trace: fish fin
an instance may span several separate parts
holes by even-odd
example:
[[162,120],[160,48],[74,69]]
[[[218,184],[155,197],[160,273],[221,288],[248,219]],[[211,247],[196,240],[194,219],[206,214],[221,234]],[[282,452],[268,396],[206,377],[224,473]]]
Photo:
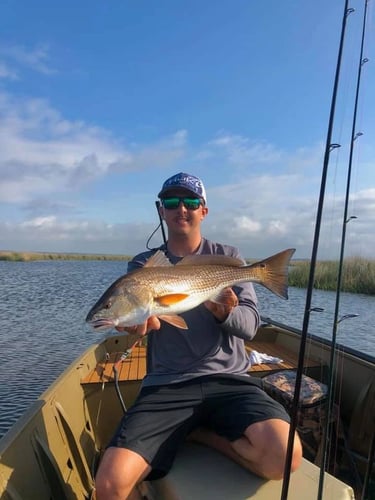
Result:
[[158,303],[159,305],[166,306],[173,305],[183,300],[189,296],[188,294],[176,293],[171,293],[173,294],[168,294],[160,296],[154,298],[154,301]]
[[231,288],[224,288],[226,289],[220,291],[218,294],[211,298],[209,300],[215,303],[226,306],[234,307],[238,305],[238,300],[236,300],[234,296]]
[[163,251],[159,250],[149,258],[146,262],[143,267],[156,267],[169,266],[173,266],[173,265],[165,255]]
[[176,264],[177,266],[186,265],[224,265],[236,267],[241,267],[245,265],[244,261],[239,258],[223,255],[214,254],[212,255],[207,254],[199,255],[194,254],[186,256],[180,261]]
[[255,281],[262,285],[281,298],[288,299],[288,269],[290,260],[296,249],[287,249],[268,258],[251,265],[250,267],[256,267],[261,268],[263,278],[259,280]]
[[188,329],[188,327],[185,321],[181,316],[175,315],[159,315],[158,318],[178,328],[183,329]]

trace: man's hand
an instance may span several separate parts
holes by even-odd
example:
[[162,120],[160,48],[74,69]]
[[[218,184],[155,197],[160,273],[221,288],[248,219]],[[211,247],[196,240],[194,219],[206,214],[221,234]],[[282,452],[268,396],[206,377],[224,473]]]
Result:
[[126,331],[130,334],[135,334],[140,337],[147,335],[151,330],[159,330],[161,325],[160,324],[160,320],[155,316],[150,316],[147,321],[142,324],[128,327],[116,327],[116,331],[122,332]]
[[231,288],[226,288],[222,293],[220,299],[220,303],[217,302],[207,301],[204,304],[207,309],[213,314],[218,321],[223,322],[225,321],[230,313],[238,304],[238,298]]

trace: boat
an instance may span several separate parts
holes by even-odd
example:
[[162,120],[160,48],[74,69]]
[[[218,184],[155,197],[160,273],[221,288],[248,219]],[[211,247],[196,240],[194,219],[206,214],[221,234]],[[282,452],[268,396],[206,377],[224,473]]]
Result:
[[[5,500],[95,499],[94,476],[103,452],[125,409],[131,405],[135,398],[146,370],[146,344],[133,346],[135,337],[125,334],[109,334],[78,357],[38,399],[0,441],[0,499]],[[375,477],[372,468],[374,456],[375,374],[375,357],[338,345],[335,379],[341,383],[336,386],[333,415],[330,422],[332,455],[324,477],[322,498],[334,500],[375,497],[365,496],[361,489],[364,485],[372,496]],[[187,441],[181,449],[170,473],[164,478],[150,482],[144,481],[141,486],[142,493],[147,500],[208,499],[238,499],[275,500],[280,498],[283,482],[259,478],[215,451],[198,443]],[[259,362],[249,366],[249,374],[266,381],[273,377],[296,372],[302,332],[267,318],[262,318],[262,323],[253,341],[245,343],[250,358],[260,356]],[[316,414],[324,420],[325,394],[318,401],[300,408],[299,430],[304,446],[303,466],[291,475],[288,498],[294,500],[317,498],[320,474],[319,462],[322,448],[322,422],[315,421]],[[307,341],[303,376],[326,387],[327,368],[330,361],[330,343],[310,334]],[[277,388],[272,385],[272,394],[280,400]]]
[[[139,487],[144,500],[246,500],[286,500],[371,500],[375,499],[375,357],[340,345],[334,338],[328,341],[308,333],[308,322],[310,311],[325,185],[330,150],[340,145],[332,143],[331,136],[346,19],[351,10],[345,0],[342,33],[331,108],[313,248],[303,328],[299,330],[264,316],[254,340],[244,343],[249,356],[249,375],[261,378],[265,390],[284,405],[292,416],[292,432],[295,426],[302,440],[304,457],[300,468],[291,475],[286,463],[284,479],[279,481],[260,478],[216,451],[191,440],[184,442],[167,477],[153,481],[144,481]],[[0,440],[0,500],[52,500],[95,499],[95,474],[106,446],[114,432],[123,413],[134,401],[146,371],[146,342],[140,345],[132,335],[109,334],[78,357],[37,400]],[[343,261],[346,223],[350,220],[346,211],[349,194],[351,165],[349,164],[341,250],[340,265]],[[337,317],[339,301],[337,299],[334,327],[342,320]],[[357,87],[362,64],[363,36]],[[354,118],[351,145],[356,139]],[[337,294],[339,300],[340,284],[338,278]],[[367,1],[363,20],[365,25]],[[165,240],[162,221],[160,225]]]

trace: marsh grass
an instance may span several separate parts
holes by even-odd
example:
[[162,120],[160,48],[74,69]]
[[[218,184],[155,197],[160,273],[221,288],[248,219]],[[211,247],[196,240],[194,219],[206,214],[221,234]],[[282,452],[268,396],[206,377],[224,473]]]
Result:
[[[342,277],[342,284],[341,291],[353,293],[359,293],[371,295],[375,295],[375,260],[369,260],[359,257],[346,258],[343,264]],[[336,291],[339,269],[339,261],[321,261],[317,262],[314,283],[314,288],[323,290]],[[289,274],[289,285],[303,288],[307,288],[310,270],[310,261],[294,261]]]
[[0,260],[6,261],[21,262],[35,261],[54,260],[117,260],[121,261],[126,260],[130,260],[132,256],[124,255],[108,255],[90,254],[68,253],[55,253],[33,252],[22,252],[4,251],[0,251]]
[[[342,291],[353,293],[359,293],[371,295],[375,295],[375,260],[369,260],[359,257],[353,257],[345,260],[343,265],[342,286]],[[129,261],[132,257],[128,255],[89,254],[71,253],[26,252],[0,251],[0,261],[23,261],[21,262],[48,260],[108,260]],[[337,261],[319,261],[316,266],[314,287],[317,289],[333,291],[336,290],[339,266]],[[310,261],[292,261],[291,268],[289,274],[289,285],[301,288],[307,288],[310,269]],[[248,259],[248,263],[254,263],[255,259]]]

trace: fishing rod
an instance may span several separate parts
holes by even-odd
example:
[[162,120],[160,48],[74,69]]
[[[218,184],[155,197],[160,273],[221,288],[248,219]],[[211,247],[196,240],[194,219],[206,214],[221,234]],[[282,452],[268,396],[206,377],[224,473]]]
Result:
[[[354,105],[351,136],[348,167],[345,199],[342,226],[341,242],[336,291],[336,298],[332,333],[330,359],[328,378],[327,410],[326,414],[322,440],[324,449],[320,466],[320,470],[318,494],[318,500],[321,500],[323,492],[324,477],[324,473],[327,467],[328,457],[329,452],[328,447],[330,441],[329,436],[330,422],[333,408],[334,390],[334,378],[336,363],[336,357],[337,331],[339,323],[344,319],[352,318],[359,315],[353,314],[349,314],[339,319],[339,310],[342,281],[346,236],[347,225],[355,216],[348,217],[348,209],[350,193],[354,145],[357,138],[364,134],[357,132],[357,121],[358,105],[362,72],[362,68],[368,59],[363,57],[364,51],[364,44],[366,32],[368,0],[365,0],[362,25],[362,30],[360,52],[357,75],[357,79]],[[365,484],[363,490],[367,489]]]
[[293,401],[291,411],[291,418],[284,472],[284,476],[281,494],[281,500],[287,500],[290,481],[291,469],[294,441],[297,425],[299,401],[305,353],[308,331],[315,274],[324,202],[329,161],[331,150],[338,146],[331,143],[335,113],[342,58],[347,20],[348,15],[354,10],[348,8],[348,0],[345,0],[340,39],[331,104],[322,171],[320,190],[313,243],[310,268],[307,291],[301,339],[295,383],[295,387]]

